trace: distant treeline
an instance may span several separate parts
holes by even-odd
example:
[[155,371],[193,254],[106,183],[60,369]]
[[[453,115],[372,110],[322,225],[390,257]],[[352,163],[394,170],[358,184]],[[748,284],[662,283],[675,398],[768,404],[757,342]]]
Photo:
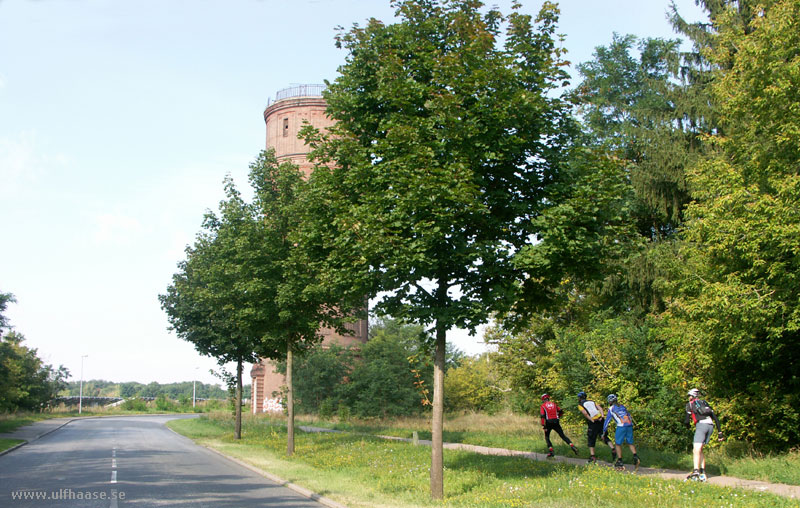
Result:
[[[124,398],[143,397],[157,397],[163,394],[169,399],[178,400],[186,397],[191,398],[193,394],[193,381],[163,384],[153,382],[146,384],[135,382],[124,382],[120,383],[102,380],[83,381],[83,397],[120,397]],[[195,397],[205,399],[224,399],[228,397],[227,389],[220,385],[197,382],[195,386]],[[59,396],[78,396],[80,392],[80,381],[74,381],[67,384],[67,388],[60,392]],[[250,385],[244,385],[243,390],[243,398],[250,398]]]

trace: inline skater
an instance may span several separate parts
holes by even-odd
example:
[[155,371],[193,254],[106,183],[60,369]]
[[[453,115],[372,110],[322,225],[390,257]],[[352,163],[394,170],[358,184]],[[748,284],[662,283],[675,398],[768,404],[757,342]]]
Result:
[[547,458],[554,457],[554,452],[550,436],[551,431],[555,430],[558,435],[570,446],[573,452],[577,455],[578,451],[575,446],[565,434],[560,424],[560,417],[564,411],[555,403],[551,401],[549,394],[544,393],[541,398],[542,402],[540,409],[541,424],[544,431],[546,443],[548,447],[548,451]]
[[611,451],[611,463],[616,462],[616,451],[607,436],[603,436],[604,408],[594,401],[588,399],[585,391],[581,391],[577,394],[578,402],[578,406],[581,413],[586,420],[587,426],[587,443],[590,453],[589,463],[596,463],[595,446],[597,438],[600,437],[606,445],[608,445]]
[[609,424],[613,418],[616,427],[615,432],[615,443],[617,459],[614,465],[616,469],[620,470],[624,469],[624,464],[622,458],[622,444],[627,443],[633,455],[633,462],[636,471],[639,468],[640,462],[634,443],[633,431],[635,424],[631,414],[624,405],[620,404],[615,394],[610,394],[607,398],[610,407],[603,426],[603,437],[607,436]]
[[700,392],[696,387],[687,392],[689,400],[686,406],[685,420],[684,422],[687,427],[691,428],[691,423],[695,423],[695,431],[693,441],[693,471],[687,476],[686,480],[701,481],[706,481],[704,446],[709,442],[715,426],[716,425],[718,441],[723,441],[723,436],[717,415],[707,402],[700,398]]

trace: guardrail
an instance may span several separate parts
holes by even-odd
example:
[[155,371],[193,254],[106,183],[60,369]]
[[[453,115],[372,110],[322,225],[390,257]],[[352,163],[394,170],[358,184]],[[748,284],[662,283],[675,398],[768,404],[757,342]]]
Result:
[[78,396],[70,396],[66,397],[59,397],[51,401],[51,405],[56,405],[63,404],[66,406],[79,405],[80,402],[85,406],[105,405],[123,401],[124,399],[120,397],[91,397],[83,396],[82,398]]

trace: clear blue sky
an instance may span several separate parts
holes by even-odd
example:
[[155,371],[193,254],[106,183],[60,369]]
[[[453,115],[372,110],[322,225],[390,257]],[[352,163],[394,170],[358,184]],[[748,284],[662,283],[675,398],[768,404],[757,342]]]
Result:
[[[196,379],[217,382],[208,372],[216,363],[195,353],[193,347],[172,334],[157,300],[199,229],[205,209],[216,209],[225,175],[231,173],[242,191],[247,189],[247,166],[264,146],[263,108],[276,91],[294,84],[332,81],[346,54],[333,46],[334,27],[362,23],[371,16],[389,22],[394,14],[387,0],[46,0],[0,0],[0,248],[0,291],[13,293],[19,301],[6,311],[11,323],[48,363],[66,366],[78,380],[84,354],[84,378],[116,381],[167,382]],[[614,32],[675,38],[665,16],[668,0],[569,0],[563,1],[560,27],[571,62],[590,60],[594,46],[608,44]],[[455,330],[448,338],[470,355],[483,350],[482,339]],[[693,0],[678,0],[678,9],[693,21],[702,17]],[[535,14],[542,1],[523,0],[524,10]],[[508,13],[510,1],[486,2]]]

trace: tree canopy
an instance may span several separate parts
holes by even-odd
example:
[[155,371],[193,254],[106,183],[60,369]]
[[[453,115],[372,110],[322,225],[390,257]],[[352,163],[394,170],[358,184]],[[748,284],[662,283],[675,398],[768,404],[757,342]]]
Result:
[[202,231],[198,234],[194,245],[186,249],[187,258],[178,264],[179,270],[174,276],[165,294],[159,296],[162,307],[167,314],[171,327],[179,337],[192,343],[200,353],[217,359],[221,366],[232,361],[237,364],[236,379],[236,438],[241,436],[241,402],[242,370],[244,362],[256,362],[261,357],[279,358],[279,350],[262,340],[271,329],[277,313],[275,303],[277,287],[269,282],[274,280],[274,263],[270,262],[271,251],[264,247],[264,232],[257,218],[256,209],[242,199],[232,180],[228,177],[225,181],[226,200],[220,203],[219,216],[210,211],[205,215]]

